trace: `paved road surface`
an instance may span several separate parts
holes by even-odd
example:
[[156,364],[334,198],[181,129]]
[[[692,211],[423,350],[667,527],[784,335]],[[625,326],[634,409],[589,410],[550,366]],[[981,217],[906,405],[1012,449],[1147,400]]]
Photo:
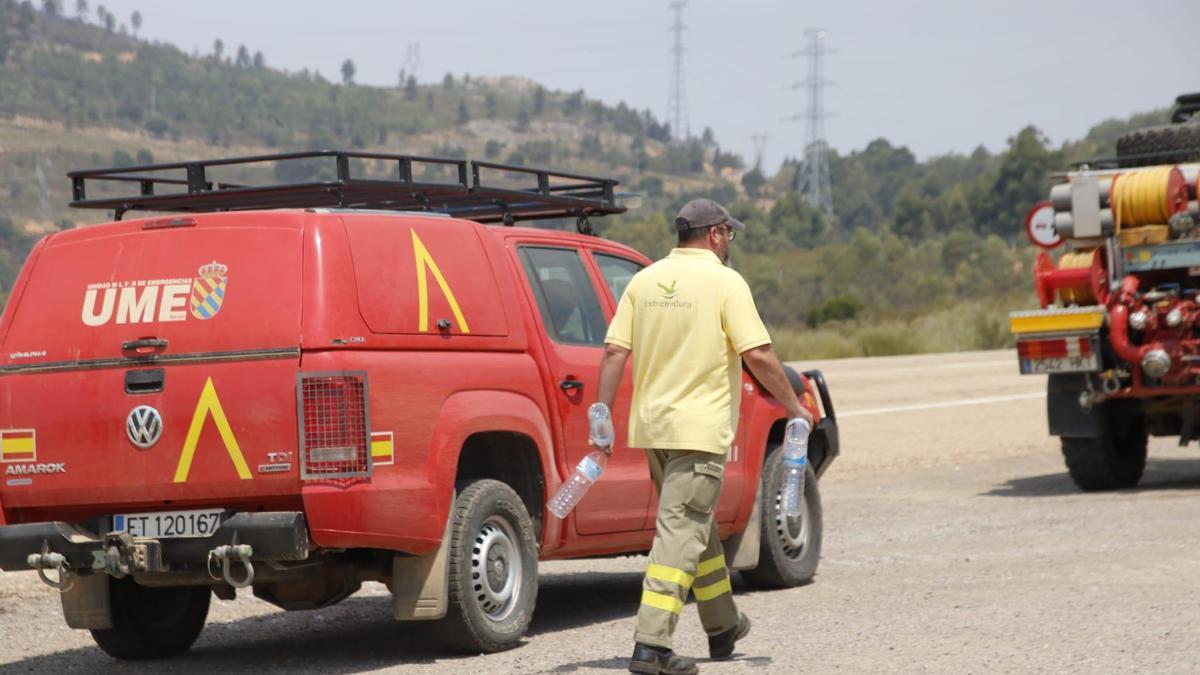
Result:
[[[749,592],[737,585],[739,603],[756,621],[732,662],[702,664],[702,673],[1198,672],[1200,663],[1200,453],[1162,438],[1152,441],[1151,461],[1140,489],[1118,493],[1081,495],[1066,477],[1056,444],[1046,433],[1042,377],[1018,377],[1012,352],[844,360],[798,365],[824,368],[842,418],[844,453],[822,482],[826,522],[824,558],[814,585],[782,592]],[[466,658],[447,658],[429,650],[418,625],[389,623],[387,593],[377,584],[328,611],[286,614],[252,598],[214,604],[209,626],[187,658],[153,667],[164,672],[287,671],[457,673],[615,673],[625,671],[644,558],[544,563],[538,611],[527,643],[508,653]],[[29,573],[0,575],[0,670],[7,672],[126,672],[129,666],[112,661],[94,648],[88,635],[64,627],[55,596]],[[681,622],[677,650],[700,657],[707,649],[693,608],[688,607]]]

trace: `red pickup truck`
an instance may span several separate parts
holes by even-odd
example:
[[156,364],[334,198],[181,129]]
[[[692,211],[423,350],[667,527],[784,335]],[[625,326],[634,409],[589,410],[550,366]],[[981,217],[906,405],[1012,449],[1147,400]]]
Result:
[[[603,477],[564,521],[549,515],[543,505],[588,450],[586,408],[594,396],[604,332],[626,282],[650,260],[636,251],[590,234],[589,217],[620,212],[613,181],[476,162],[355,153],[322,152],[71,173],[76,207],[113,209],[117,222],[47,235],[31,252],[0,321],[0,569],[33,570],[60,591],[67,625],[90,630],[103,651],[122,659],[155,658],[185,653],[203,628],[212,595],[231,601],[240,587],[287,610],[322,608],[350,596],[365,581],[384,582],[393,591],[396,620],[434,620],[448,648],[475,652],[503,650],[518,643],[535,609],[538,560],[644,553],[652,542],[657,502],[643,453],[622,444],[631,393],[627,377],[615,405],[619,440]],[[805,514],[794,521],[780,516],[782,409],[748,374],[717,516],[731,566],[757,587],[789,587],[812,579],[820,554],[821,512],[816,480],[838,453],[837,426],[825,382],[817,371],[789,376],[816,418]],[[223,171],[251,178],[287,162],[303,162],[312,175],[287,183],[226,183],[214,178]],[[579,233],[510,226],[518,219],[575,217]],[[451,173],[450,181],[413,173],[426,164]],[[523,185],[490,186],[480,175],[494,175]],[[121,221],[137,209],[171,215]]]

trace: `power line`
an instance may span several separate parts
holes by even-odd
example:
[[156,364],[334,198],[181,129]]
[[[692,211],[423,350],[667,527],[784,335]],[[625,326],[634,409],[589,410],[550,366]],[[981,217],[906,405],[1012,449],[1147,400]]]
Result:
[[673,0],[669,5],[674,14],[674,19],[670,29],[674,34],[674,43],[670,53],[673,58],[672,77],[668,92],[667,117],[672,135],[677,139],[690,138],[690,131],[687,108],[683,58],[684,53],[683,38],[684,25],[682,19],[682,12],[688,0]]
[[795,115],[790,119],[807,121],[804,161],[796,174],[795,188],[811,204],[831,215],[833,211],[832,191],[828,163],[828,145],[825,139],[824,122],[827,116],[824,106],[824,87],[833,83],[823,77],[823,58],[832,51],[825,46],[826,29],[809,29],[804,33],[808,40],[807,46],[789,56],[807,58],[808,71],[807,78],[793,87],[806,89],[807,107],[806,112]]

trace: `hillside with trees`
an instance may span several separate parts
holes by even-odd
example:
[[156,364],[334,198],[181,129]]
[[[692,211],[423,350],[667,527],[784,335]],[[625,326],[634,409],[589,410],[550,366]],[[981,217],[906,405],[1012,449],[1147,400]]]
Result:
[[[1027,209],[1047,195],[1050,174],[1086,157],[1111,156],[1120,132],[1166,120],[1163,110],[1099,123],[1080,140],[1054,145],[1032,126],[1015,131],[1004,150],[919,158],[882,137],[849,154],[831,153],[834,217],[812,208],[792,190],[799,162],[792,158],[773,176],[722,149],[711,131],[681,140],[649,111],[602,103],[577,91],[551,91],[530,80],[450,74],[426,84],[398,68],[394,87],[357,85],[355,63],[348,57],[333,80],[316,71],[285,72],[271,66],[270,56],[250,45],[227,45],[217,39],[206,54],[138,38],[144,16],[116,17],[100,4],[0,0],[0,238],[0,292],[6,292],[34,240],[45,232],[107,220],[106,213],[71,211],[67,170],[89,167],[124,166],[188,159],[332,148],[480,159],[613,177],[643,197],[640,209],[595,223],[599,232],[658,258],[671,248],[671,220],[678,207],[696,195],[725,202],[749,229],[734,245],[734,263],[755,288],[764,316],[779,333],[850,336],[833,346],[801,341],[792,357],[1001,346],[1008,340],[1002,319],[1007,309],[1032,303],[1028,272],[1032,255],[1020,229]],[[897,335],[916,330],[950,333],[944,327],[917,324],[939,314],[958,324],[967,313],[978,328],[951,343],[868,336],[889,324]]]

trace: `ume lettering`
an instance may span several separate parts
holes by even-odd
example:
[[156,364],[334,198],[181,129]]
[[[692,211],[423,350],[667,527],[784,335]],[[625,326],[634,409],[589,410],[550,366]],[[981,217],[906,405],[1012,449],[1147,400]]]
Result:
[[191,284],[171,284],[159,286],[90,289],[86,290],[81,315],[84,325],[95,327],[103,325],[115,319],[115,324],[127,324],[181,321],[187,317],[186,306]]

